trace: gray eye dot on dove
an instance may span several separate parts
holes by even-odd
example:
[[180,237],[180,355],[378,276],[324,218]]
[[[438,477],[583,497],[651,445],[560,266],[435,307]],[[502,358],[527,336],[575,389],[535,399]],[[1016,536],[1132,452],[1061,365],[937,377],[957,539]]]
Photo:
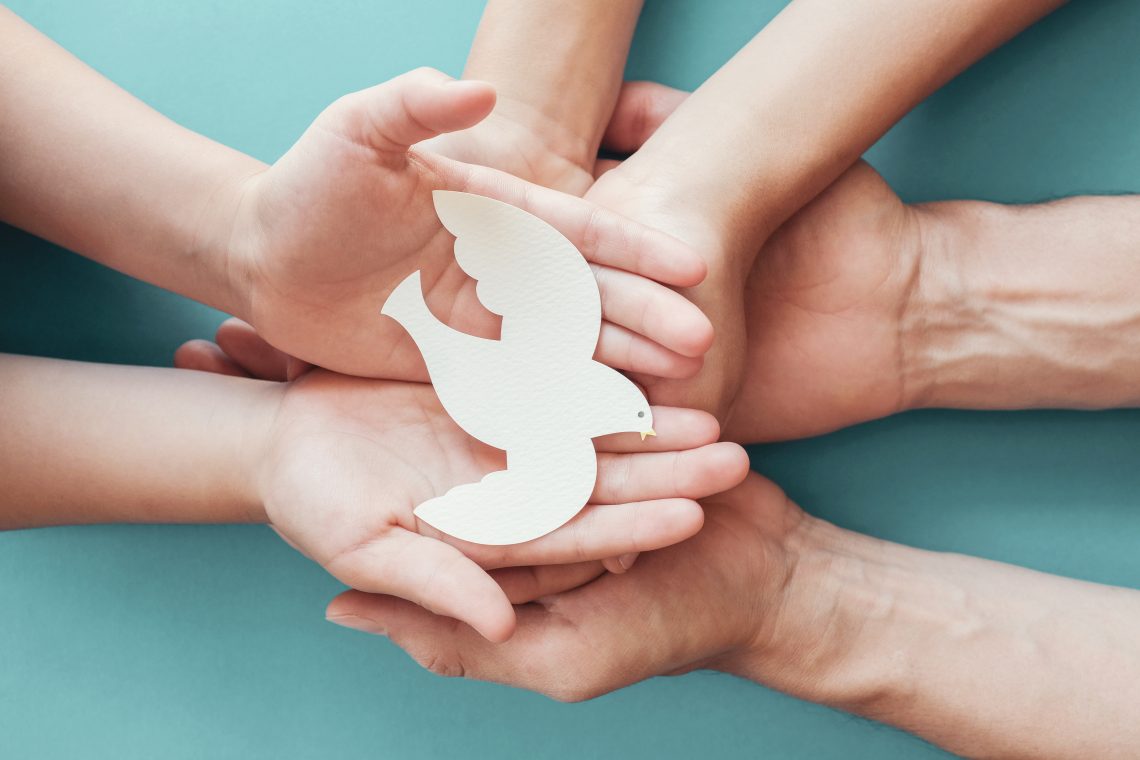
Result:
[[644,411],[639,411],[636,415],[640,418],[644,418],[645,414]]

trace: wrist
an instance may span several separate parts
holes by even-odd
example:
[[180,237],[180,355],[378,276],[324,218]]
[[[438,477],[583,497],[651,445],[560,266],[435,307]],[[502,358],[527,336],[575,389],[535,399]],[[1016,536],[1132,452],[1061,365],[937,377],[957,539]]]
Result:
[[715,202],[700,204],[695,202],[690,188],[668,168],[661,170],[634,164],[632,157],[601,176],[586,195],[587,199],[642,224],[664,232],[686,243],[703,257],[708,267],[707,283],[727,282],[742,286],[763,243],[763,238],[755,236],[746,218],[726,216]]
[[590,141],[534,106],[499,92],[493,113],[483,121],[468,129],[438,136],[421,144],[422,148],[461,162],[485,166],[507,172],[530,182],[580,196],[593,184],[593,168],[596,158],[596,148]]
[[761,616],[761,622],[742,650],[722,669],[809,701],[866,713],[875,704],[907,691],[906,672],[889,642],[891,626],[897,624],[899,603],[922,598],[923,588],[911,580],[907,569],[914,561],[906,556],[907,548],[849,531],[808,515],[784,543],[791,563],[782,598],[770,608],[777,612]]
[[234,422],[227,444],[220,453],[228,468],[231,490],[245,517],[243,521],[253,523],[269,523],[265,504],[267,473],[271,460],[271,449],[275,424],[288,384],[250,380],[241,395],[235,394],[234,405],[225,413],[231,415]]
[[220,173],[213,186],[200,201],[194,229],[187,247],[186,258],[194,264],[190,279],[196,291],[183,294],[233,316],[249,321],[253,269],[251,265],[256,226],[243,222],[243,217],[250,212],[257,186],[266,168],[264,164],[241,154]]
[[1136,390],[1140,371],[1140,340],[1134,331],[1119,329],[1135,315],[1134,291],[1137,280],[1132,233],[1137,204],[1128,198],[1076,198],[1048,204],[1019,206],[967,201],[927,204],[916,209],[923,226],[924,250],[920,274],[902,315],[903,367],[908,407],[999,409],[1046,407],[1104,408],[1131,405],[1140,400]]

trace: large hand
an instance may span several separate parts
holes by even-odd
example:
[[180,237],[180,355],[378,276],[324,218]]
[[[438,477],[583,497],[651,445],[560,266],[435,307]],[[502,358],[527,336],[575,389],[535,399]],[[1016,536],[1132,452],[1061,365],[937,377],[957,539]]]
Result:
[[701,510],[693,500],[730,487],[746,475],[747,458],[739,446],[715,442],[719,432],[714,420],[700,412],[660,408],[653,412],[659,435],[646,445],[633,435],[599,439],[599,476],[591,505],[564,527],[542,538],[515,546],[491,547],[457,541],[419,522],[412,513],[416,505],[505,466],[503,454],[470,438],[444,413],[430,385],[360,379],[317,370],[286,386],[276,410],[257,481],[269,521],[286,540],[353,588],[398,595],[465,622],[496,642],[510,636],[515,617],[507,596],[481,568],[582,562],[662,547],[691,536],[701,527]]
[[900,411],[910,404],[905,369],[909,352],[907,303],[917,282],[923,237],[921,229],[924,210],[905,205],[869,164],[860,161],[780,228],[762,248],[748,279],[746,293],[747,350],[743,370],[747,379],[740,390],[724,432],[728,439],[749,442],[795,438],[819,434]]
[[272,345],[312,363],[357,375],[425,379],[420,355],[402,329],[377,314],[387,294],[407,273],[421,268],[428,303],[458,328],[478,335],[493,336],[499,322],[477,302],[473,285],[453,261],[452,241],[435,216],[430,192],[439,188],[489,195],[537,213],[569,237],[595,265],[600,278],[605,318],[597,358],[617,367],[669,376],[692,374],[712,338],[708,321],[681,296],[645,276],[669,285],[692,285],[704,276],[703,263],[686,245],[569,196],[532,185],[503,173],[450,160],[409,146],[443,132],[470,126],[486,115],[494,103],[494,93],[485,83],[452,81],[438,72],[420,70],[341,99],[322,114],[292,149],[271,167],[246,179],[233,192],[219,191],[216,215],[232,212],[231,222],[205,227],[224,229],[224,242],[203,242],[225,248],[249,298],[240,312]]
[[[860,161],[782,226],[763,245],[748,276],[716,263],[728,261],[727,252],[743,247],[730,230],[714,230],[671,206],[672,193],[659,193],[655,186],[629,187],[620,172],[605,172],[587,195],[638,220],[667,231],[710,254],[710,275],[699,286],[683,291],[698,303],[716,326],[716,339],[698,376],[680,381],[641,377],[655,403],[699,405],[721,414],[727,438],[744,442],[785,439],[818,434],[899,411],[911,403],[906,378],[908,300],[917,283],[926,211],[905,205],[871,167]],[[612,149],[630,152],[646,140],[684,97],[684,93],[651,83],[627,83],[605,140]],[[599,167],[604,171],[617,165],[613,162]]]
[[436,673],[504,683],[538,691],[560,700],[584,700],[655,675],[684,673],[697,668],[738,669],[740,661],[762,659],[757,653],[776,647],[775,636],[793,643],[797,631],[785,623],[785,616],[812,617],[807,609],[788,610],[786,594],[795,574],[801,536],[810,532],[813,520],[787,499],[777,487],[754,473],[739,487],[704,502],[706,523],[699,534],[682,544],[644,556],[635,568],[623,576],[607,575],[583,587],[566,592],[562,577],[528,585],[526,597],[538,600],[518,608],[518,629],[510,642],[493,646],[465,627],[392,597],[350,591],[334,600],[327,609],[330,621],[389,637],[423,665]]

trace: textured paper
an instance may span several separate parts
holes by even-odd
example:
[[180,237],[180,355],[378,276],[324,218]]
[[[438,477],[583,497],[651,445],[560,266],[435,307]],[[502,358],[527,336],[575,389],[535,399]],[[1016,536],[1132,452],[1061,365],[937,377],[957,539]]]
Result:
[[600,296],[591,269],[576,248],[554,228],[521,209],[482,196],[438,190],[433,195],[436,211],[445,228],[455,236],[456,263],[477,282],[477,297],[488,310],[502,316],[501,340],[488,340],[457,331],[438,320],[425,304],[418,270],[405,279],[389,296],[381,312],[401,323],[419,347],[442,406],[461,428],[482,442],[507,452],[507,470],[490,473],[477,483],[461,485],[416,507],[415,515],[437,529],[463,540],[494,545],[521,543],[541,536],[568,522],[587,502],[595,485],[597,462],[591,438],[617,432],[652,434],[652,410],[638,388],[620,373],[593,360],[601,323]]

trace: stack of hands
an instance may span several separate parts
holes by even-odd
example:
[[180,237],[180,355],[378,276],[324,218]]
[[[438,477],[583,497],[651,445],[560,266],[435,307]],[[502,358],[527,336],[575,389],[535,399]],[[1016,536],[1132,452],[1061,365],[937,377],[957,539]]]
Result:
[[[620,79],[639,4],[603,1],[512,4],[491,0],[461,81],[424,68],[334,102],[272,167],[175,126],[89,70],[6,11],[0,11],[0,38],[19,41],[1,54],[0,217],[115,268],[232,313],[212,343],[193,340],[178,351],[175,370],[103,366],[13,356],[0,361],[0,528],[102,521],[262,521],[351,588],[328,606],[330,621],[390,637],[432,671],[515,684],[567,700],[585,699],[654,675],[713,668],[901,726],[961,753],[997,756],[1109,755],[1140,742],[1136,721],[1126,721],[1140,668],[1140,593],[1052,577],[973,558],[918,551],[852,533],[811,517],[750,468],[741,444],[809,436],[914,408],[1112,407],[1140,402],[1140,313],[1132,293],[1140,279],[1133,239],[1140,217],[1135,197],[1081,198],[1015,209],[977,201],[906,205],[859,155],[915,103],[974,60],[1053,8],[1058,2],[862,3],[854,8],[797,0],[694,94]],[[628,373],[648,392],[658,436],[642,444],[635,433],[597,440],[599,475],[590,506],[559,530],[529,543],[494,548],[457,541],[416,520],[414,506],[503,466],[503,454],[470,438],[442,411],[413,342],[378,309],[405,275],[421,269],[428,306],[456,329],[494,338],[498,323],[479,304],[431,204],[433,189],[473,192],[515,204],[554,225],[592,262],[605,317],[595,358]],[[872,33],[890,41],[869,52],[860,46]]]

